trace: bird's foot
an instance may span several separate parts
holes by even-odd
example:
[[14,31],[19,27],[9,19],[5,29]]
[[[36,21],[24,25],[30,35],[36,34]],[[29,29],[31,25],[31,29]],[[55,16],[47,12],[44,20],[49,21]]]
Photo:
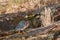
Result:
[[26,34],[26,32],[24,31],[18,31],[18,34]]

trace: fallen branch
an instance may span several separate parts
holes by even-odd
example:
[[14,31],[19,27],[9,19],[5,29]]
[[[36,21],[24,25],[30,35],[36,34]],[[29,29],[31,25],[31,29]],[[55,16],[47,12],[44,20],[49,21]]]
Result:
[[[17,38],[24,37],[31,36],[35,35],[39,33],[40,34],[44,34],[48,32],[52,29],[56,27],[58,25],[60,25],[60,21],[53,23],[50,25],[46,27],[38,28],[35,30],[28,32],[25,33],[27,34],[21,34],[21,35],[17,33],[12,35],[7,36],[9,38],[6,38],[6,35],[5,38],[6,39]],[[3,38],[4,38],[4,37],[3,36]],[[1,38],[0,37],[0,39],[1,39]]]

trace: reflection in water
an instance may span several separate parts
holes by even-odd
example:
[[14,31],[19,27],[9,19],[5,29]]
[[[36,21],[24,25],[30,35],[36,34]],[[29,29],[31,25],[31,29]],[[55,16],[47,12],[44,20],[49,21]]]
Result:
[[17,25],[15,29],[16,31],[21,30],[23,30],[30,25],[29,24],[27,21],[23,20],[21,21],[20,21],[18,25]]

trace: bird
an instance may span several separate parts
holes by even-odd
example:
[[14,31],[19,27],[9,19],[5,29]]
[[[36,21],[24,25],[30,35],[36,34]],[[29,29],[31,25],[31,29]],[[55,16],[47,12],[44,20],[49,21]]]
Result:
[[[23,30],[25,30],[26,28],[29,27],[29,26],[31,23],[29,22],[32,21],[32,19],[34,19],[37,16],[41,14],[35,14],[35,15],[32,15],[32,17],[28,16],[28,17],[21,21],[17,25],[15,28],[16,31],[18,31],[19,34],[22,32],[24,33],[24,31]],[[30,20],[30,21],[29,21]]]
[[17,30],[19,35],[21,32],[24,33],[26,33],[22,30],[25,30],[28,26],[29,28],[29,21],[23,20],[19,22],[15,28],[16,32]]

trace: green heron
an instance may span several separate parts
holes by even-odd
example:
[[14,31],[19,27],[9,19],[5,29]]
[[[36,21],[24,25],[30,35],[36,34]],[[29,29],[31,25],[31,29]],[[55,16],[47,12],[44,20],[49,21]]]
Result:
[[18,33],[20,33],[25,29],[28,27],[29,27],[30,24],[33,24],[29,22],[31,21],[32,23],[32,20],[37,16],[41,14],[37,14],[35,15],[29,16],[23,20],[19,22],[20,23],[16,26],[15,30],[20,32]]

